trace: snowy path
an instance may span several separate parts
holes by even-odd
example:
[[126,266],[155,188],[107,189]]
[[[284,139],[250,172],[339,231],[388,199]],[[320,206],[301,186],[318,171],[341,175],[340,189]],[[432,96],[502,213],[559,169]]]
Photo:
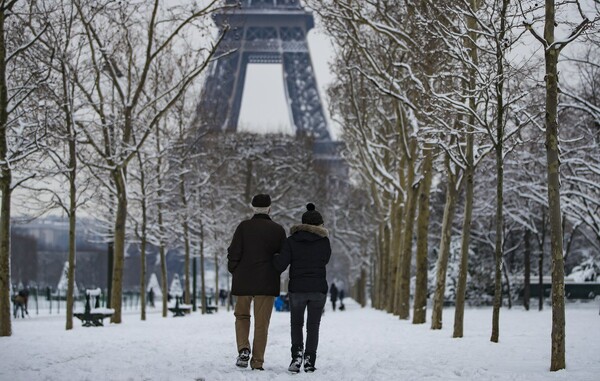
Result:
[[597,303],[567,305],[567,370],[554,373],[549,372],[551,314],[548,307],[544,312],[501,309],[500,344],[490,344],[491,308],[467,309],[465,316],[465,339],[451,339],[454,309],[444,310],[444,330],[431,332],[428,324],[416,326],[379,311],[362,309],[348,299],[346,312],[327,311],[323,318],[316,373],[293,375],[286,371],[289,361],[289,314],[273,312],[264,373],[234,367],[235,355],[234,314],[223,311],[216,314],[203,316],[198,313],[182,318],[161,318],[158,313],[150,313],[147,322],[140,322],[137,314],[124,315],[124,324],[95,328],[82,328],[78,320],[74,330],[65,332],[63,318],[56,316],[43,316],[14,321],[12,338],[0,338],[0,381],[71,380],[345,380],[517,380],[530,381],[543,380],[596,381],[600,379],[600,320]]

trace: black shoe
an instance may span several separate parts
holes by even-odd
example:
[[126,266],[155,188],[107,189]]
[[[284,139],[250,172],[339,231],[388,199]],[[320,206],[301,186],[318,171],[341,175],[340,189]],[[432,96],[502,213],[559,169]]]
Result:
[[303,357],[302,351],[297,351],[299,352],[294,353],[292,357],[292,360],[288,368],[288,371],[292,372],[297,373],[300,371],[302,365],[303,359],[302,355]]
[[252,368],[252,370],[255,370],[264,371],[264,368],[262,367],[255,367],[257,368]]
[[304,368],[305,372],[314,372],[316,369],[314,365],[315,363],[315,356],[311,354],[305,354],[304,359]]
[[246,368],[250,359],[250,350],[245,348],[241,350],[240,351],[236,361],[236,366],[244,368]]

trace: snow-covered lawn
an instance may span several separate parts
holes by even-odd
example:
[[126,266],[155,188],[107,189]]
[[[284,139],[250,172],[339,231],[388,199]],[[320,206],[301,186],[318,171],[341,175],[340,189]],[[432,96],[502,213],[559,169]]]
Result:
[[489,341],[491,329],[491,308],[467,309],[465,316],[465,338],[451,339],[454,310],[449,308],[444,311],[444,330],[431,331],[428,324],[416,326],[385,313],[368,308],[362,309],[347,298],[347,310],[332,312],[329,305],[322,321],[316,373],[293,375],[287,372],[289,361],[289,313],[273,312],[266,355],[265,372],[236,368],[234,364],[236,356],[233,313],[221,309],[218,313],[204,316],[199,313],[180,318],[162,318],[158,312],[151,312],[146,322],[140,321],[137,313],[129,312],[123,316],[123,324],[94,328],[83,328],[77,319],[75,330],[64,331],[64,317],[42,315],[14,321],[12,337],[0,338],[0,380],[12,381],[59,380],[230,380],[446,380],[521,380],[526,381],[545,380],[600,381],[600,321],[598,302],[567,305],[567,370],[549,373],[551,310],[525,312],[521,307],[501,310],[500,343],[495,345]]

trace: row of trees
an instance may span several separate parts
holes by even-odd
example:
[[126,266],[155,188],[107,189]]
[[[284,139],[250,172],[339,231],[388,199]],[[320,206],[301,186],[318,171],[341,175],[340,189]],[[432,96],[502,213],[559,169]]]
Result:
[[[29,188],[42,203],[42,212],[52,207],[62,208],[70,220],[69,271],[68,296],[72,296],[75,261],[75,227],[77,211],[82,205],[94,206],[87,212],[107,222],[105,234],[115,243],[111,303],[115,311],[112,322],[121,323],[121,284],[128,223],[134,223],[142,244],[154,239],[162,249],[166,235],[163,212],[164,202],[159,196],[168,189],[162,184],[168,164],[163,153],[167,146],[183,139],[180,121],[190,107],[184,95],[214,57],[216,46],[223,35],[215,35],[210,26],[210,15],[223,8],[218,1],[205,2],[201,7],[194,4],[170,7],[160,2],[82,1],[2,1],[0,19],[2,25],[0,66],[2,118],[0,122],[2,209],[0,259],[0,335],[11,335],[9,304],[9,274],[11,194],[20,187]],[[72,300],[67,303],[67,330],[72,327]],[[137,203],[141,205],[142,217],[129,212],[129,205]],[[150,221],[158,226],[149,226],[145,206],[158,216]],[[157,193],[156,204],[148,205],[150,192]],[[141,192],[134,192],[129,184],[137,180]],[[182,198],[188,197],[182,188]],[[35,206],[30,198],[28,206]]]
[[[200,78],[212,61],[232,52],[215,49],[229,29],[214,30],[210,15],[231,10],[235,5],[217,1],[172,6],[167,1],[49,0],[32,2],[20,1],[3,2],[7,65],[0,74],[5,78],[8,97],[3,104],[9,116],[2,124],[1,134],[4,144],[2,154],[2,244],[0,252],[0,335],[11,335],[8,264],[10,255],[11,205],[42,215],[50,210],[61,210],[69,219],[69,254],[66,329],[73,328],[73,295],[76,261],[76,225],[79,212],[99,222],[98,232],[108,244],[113,278],[107,299],[115,310],[110,322],[121,323],[124,260],[129,244],[140,246],[140,290],[146,290],[146,254],[151,246],[159,251],[162,290],[168,290],[167,257],[170,248],[183,254],[186,304],[190,299],[191,258],[200,257],[201,294],[205,296],[204,263],[206,255],[213,255],[217,275],[215,291],[219,284],[219,266],[224,264],[227,244],[240,216],[248,214],[251,196],[259,191],[273,194],[273,218],[287,226],[298,223],[307,201],[313,201],[324,215],[336,246],[341,248],[334,270],[360,269],[367,250],[366,239],[356,230],[356,224],[367,225],[370,217],[363,191],[350,187],[346,176],[321,176],[328,162],[314,163],[312,156],[313,143],[309,138],[280,135],[212,134],[198,127],[207,122],[197,108]],[[145,292],[141,292],[141,319],[145,319]],[[167,316],[167,292],[162,298],[162,315]]]
[[[332,67],[337,79],[330,90],[333,115],[343,127],[347,159],[353,169],[350,178],[315,175],[309,140],[287,136],[211,135],[189,124],[195,118],[198,87],[193,83],[216,57],[216,47],[223,36],[210,27],[210,14],[228,8],[219,1],[207,1],[201,9],[193,5],[173,6],[156,1],[1,1],[0,90],[0,156],[2,200],[0,223],[0,335],[10,335],[9,270],[11,202],[20,202],[43,213],[50,208],[62,208],[71,221],[69,291],[74,287],[76,212],[80,210],[105,223],[102,234],[113,244],[114,258],[111,304],[115,310],[113,322],[120,323],[123,266],[126,244],[138,244],[141,252],[141,290],[145,289],[145,253],[149,244],[159,248],[163,291],[167,289],[166,262],[167,248],[177,246],[184,255],[185,293],[189,298],[190,258],[212,253],[221,265],[229,235],[255,192],[269,191],[274,197],[273,218],[287,226],[297,223],[307,200],[314,200],[330,228],[339,266],[349,269],[357,283],[356,294],[364,297],[365,278],[371,273],[372,304],[408,320],[413,293],[413,323],[425,323],[428,295],[433,294],[432,329],[442,329],[442,313],[451,277],[456,300],[454,337],[463,337],[464,300],[487,292],[485,278],[493,273],[493,325],[491,341],[499,341],[499,310],[512,273],[518,270],[529,276],[530,253],[539,252],[539,279],[548,265],[543,263],[546,237],[550,236],[554,269],[552,370],[564,368],[563,235],[566,254],[585,247],[600,248],[600,167],[597,57],[600,46],[594,27],[598,12],[593,3],[480,0],[459,1],[335,0],[307,2],[319,13],[338,50]],[[546,100],[558,100],[556,62],[563,47],[575,40],[586,42],[583,49],[562,55],[571,61],[575,80],[562,85],[561,105]],[[568,16],[566,39],[554,38],[555,7]],[[562,156],[558,156],[557,118],[570,128],[561,131]],[[68,302],[66,329],[72,328],[72,301]],[[559,157],[562,162],[562,192],[558,191]],[[530,49],[534,43],[547,58]],[[161,306],[166,317],[166,292]],[[462,207],[462,222],[454,217]],[[435,260],[435,278],[429,265]]]
[[[453,337],[462,337],[467,278],[483,272],[468,268],[481,258],[471,258],[474,249],[483,254],[487,245],[494,251],[490,271],[494,276],[491,342],[499,342],[499,314],[502,303],[502,273],[509,273],[504,259],[524,243],[526,255],[530,255],[532,236],[536,236],[542,259],[548,230],[552,256],[552,300],[553,318],[551,371],[565,368],[564,325],[564,266],[563,233],[570,230],[569,243],[577,231],[587,240],[588,247],[600,247],[597,217],[600,209],[599,178],[598,66],[593,57],[599,53],[597,23],[600,14],[597,2],[513,1],[508,0],[416,1],[377,0],[369,1],[332,0],[309,2],[319,14],[337,49],[333,70],[337,78],[330,90],[333,113],[343,128],[350,163],[371,193],[378,225],[373,226],[373,305],[408,320],[410,308],[412,252],[416,251],[413,321],[417,325],[426,321],[429,241],[433,233],[438,238],[431,329],[441,329],[455,216],[460,204],[463,208],[455,292],[456,302]],[[573,80],[561,88],[563,103],[559,105],[558,64],[563,48],[577,40],[587,42],[568,55],[578,63]],[[430,194],[443,188],[445,199],[440,228],[430,218]],[[569,127],[558,133],[559,120]],[[544,269],[541,261],[539,269],[540,281]],[[543,160],[542,136],[547,160]]]

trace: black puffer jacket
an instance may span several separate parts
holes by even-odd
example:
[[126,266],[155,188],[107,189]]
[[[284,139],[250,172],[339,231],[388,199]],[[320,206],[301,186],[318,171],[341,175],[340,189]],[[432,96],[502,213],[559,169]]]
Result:
[[274,266],[279,272],[283,272],[290,264],[289,281],[288,290],[291,292],[320,292],[326,294],[328,290],[326,278],[326,266],[329,261],[331,254],[331,248],[327,229],[320,226],[303,224],[292,227],[291,232],[291,236],[287,238],[279,255],[275,255],[274,260]]
[[279,252],[286,238],[285,230],[282,226],[272,221],[267,214],[255,214],[252,219],[246,220],[239,224],[234,234],[231,244],[228,249],[228,269],[233,275],[231,294],[240,296],[266,295],[278,296],[280,292],[280,274],[274,267],[272,263],[274,255]]

